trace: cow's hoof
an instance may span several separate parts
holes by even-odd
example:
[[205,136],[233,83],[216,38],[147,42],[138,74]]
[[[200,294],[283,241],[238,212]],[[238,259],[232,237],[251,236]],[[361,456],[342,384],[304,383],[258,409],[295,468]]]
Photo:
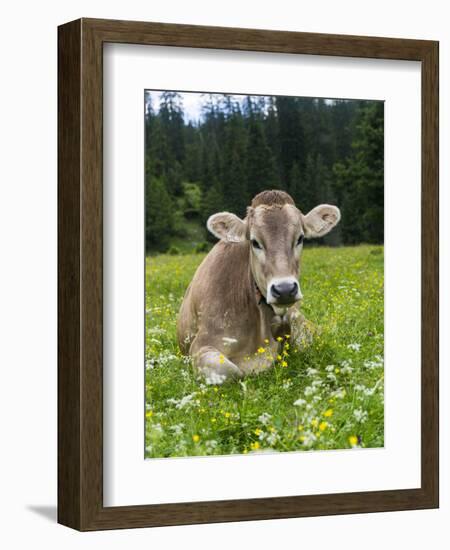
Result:
[[236,365],[220,352],[216,351],[209,351],[202,354],[198,358],[195,365],[198,371],[205,379],[206,384],[213,385],[219,385],[229,380],[235,380],[243,377],[243,373]]

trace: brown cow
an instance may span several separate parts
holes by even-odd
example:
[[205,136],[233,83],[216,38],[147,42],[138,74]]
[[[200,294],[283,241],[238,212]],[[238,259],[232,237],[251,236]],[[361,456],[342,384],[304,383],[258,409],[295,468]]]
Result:
[[326,234],[340,221],[340,211],[336,206],[318,205],[306,215],[302,214],[288,194],[282,191],[273,190],[260,193],[253,200],[244,220],[231,213],[223,212],[212,215],[208,220],[207,227],[220,240],[200,264],[187,290],[180,310],[178,322],[178,342],[183,353],[192,356],[194,366],[206,379],[207,383],[221,383],[230,378],[237,378],[271,367],[280,345],[276,338],[280,334],[290,334],[292,343],[298,347],[303,346],[308,335],[307,323],[299,311],[297,303],[302,297],[299,282],[300,257],[304,238],[320,237]]

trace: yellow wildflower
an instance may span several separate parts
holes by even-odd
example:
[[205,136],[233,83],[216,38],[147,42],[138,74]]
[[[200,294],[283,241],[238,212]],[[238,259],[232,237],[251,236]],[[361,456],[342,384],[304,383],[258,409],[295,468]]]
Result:
[[282,360],[282,356],[281,355],[277,355],[277,360],[281,361]]
[[335,373],[338,374],[340,373],[340,369],[339,368],[335,368]]
[[291,338],[290,337],[290,334],[286,334],[285,337],[287,339]]
[[304,430],[304,426],[303,425],[299,425],[298,428],[299,431],[303,431]]
[[265,352],[266,351],[265,348],[261,347],[259,348],[258,348],[257,352],[261,354]]
[[252,444],[250,445],[252,449],[252,450],[256,450],[260,448],[260,446],[259,442],[255,441],[257,442],[250,443]]
[[326,410],[323,414],[323,416],[328,418],[332,416],[333,414],[333,409],[330,408]]
[[258,428],[254,430],[255,435],[259,436],[262,432],[262,430]]
[[231,416],[231,413],[229,412],[225,412],[224,415],[227,419],[228,418]]
[[269,344],[269,339],[265,338],[267,339],[264,339],[264,342],[267,344]]
[[154,411],[150,410],[146,412],[146,417],[148,418],[152,417],[153,413],[153,412]]
[[195,443],[199,442],[200,438],[200,436],[196,434],[192,436],[192,438]]
[[214,423],[216,422],[216,418],[214,416],[212,419],[211,417],[211,422]]
[[220,354],[219,357],[219,363],[222,364],[225,362],[225,358],[224,355]]
[[312,427],[315,428],[318,426],[318,422],[319,423],[317,418],[316,418],[312,420],[311,423]]
[[358,443],[358,438],[354,435],[350,435],[348,439],[349,443],[352,447],[357,445]]
[[319,429],[320,431],[324,431],[327,428],[328,424],[327,422],[323,421],[319,424]]
[[279,336],[275,339],[279,342],[280,342],[284,339],[280,336]]
[[287,367],[288,365],[289,364],[285,361],[282,361],[281,366],[283,367]]

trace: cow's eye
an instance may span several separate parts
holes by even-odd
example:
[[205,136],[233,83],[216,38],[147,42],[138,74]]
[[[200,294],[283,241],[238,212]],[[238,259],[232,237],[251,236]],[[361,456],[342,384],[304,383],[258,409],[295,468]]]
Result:
[[262,249],[261,245],[259,243],[256,239],[252,239],[251,242],[253,248],[258,249]]
[[298,246],[302,244],[304,237],[304,236],[305,235],[301,234],[298,239],[296,245]]

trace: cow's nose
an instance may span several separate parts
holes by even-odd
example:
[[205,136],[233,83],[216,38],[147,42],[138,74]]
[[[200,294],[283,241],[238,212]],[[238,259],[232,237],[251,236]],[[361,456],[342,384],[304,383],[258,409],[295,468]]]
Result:
[[271,288],[271,292],[274,298],[279,302],[291,302],[296,296],[298,292],[298,285],[296,281],[281,281],[276,284],[272,284]]

